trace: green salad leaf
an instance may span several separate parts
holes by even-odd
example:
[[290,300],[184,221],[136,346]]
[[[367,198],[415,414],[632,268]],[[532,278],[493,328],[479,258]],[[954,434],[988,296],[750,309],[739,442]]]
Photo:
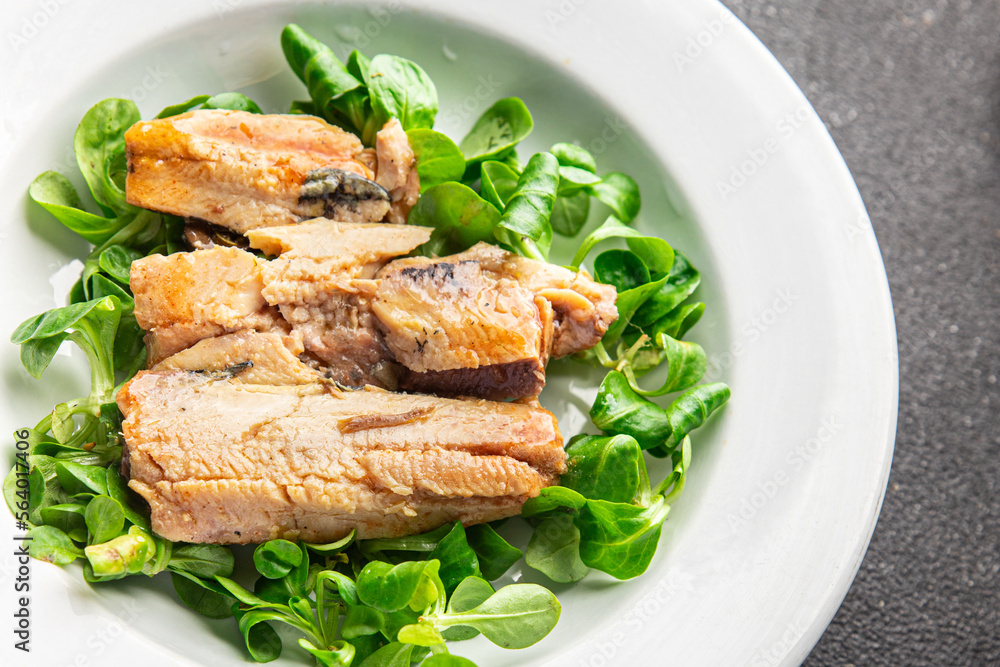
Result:
[[382,127],[376,123],[365,83],[354,76],[330,48],[307,33],[298,25],[288,24],[281,33],[281,46],[287,61],[293,72],[305,85],[309,92],[312,103],[307,112],[317,113],[329,121],[357,133],[366,145],[373,145],[376,132]]
[[552,239],[552,229],[549,221],[555,201],[559,182],[558,161],[549,153],[536,153],[529,161],[506,202],[501,218],[494,231],[497,240],[515,249],[524,256],[546,261]]
[[499,100],[486,110],[477,120],[459,145],[467,159],[467,169],[473,169],[483,162],[489,160],[495,160],[504,157],[531,133],[534,125],[532,116],[522,100],[515,97],[510,97]]
[[199,107],[207,101],[212,96],[205,94],[195,96],[184,102],[168,106],[161,111],[156,117],[156,119],[166,118],[178,115]]
[[577,235],[586,223],[590,213],[591,195],[584,191],[566,194],[560,192],[555,202],[550,220],[553,231],[561,235],[571,237]]
[[422,253],[429,256],[451,254],[465,249],[479,242],[492,240],[494,231],[501,218],[500,212],[491,204],[483,199],[473,190],[458,182],[448,182],[433,186],[423,194],[409,214],[409,223],[433,228],[431,239],[421,247]]
[[599,183],[588,184],[589,191],[598,199],[611,208],[617,218],[627,223],[632,221],[638,214],[641,207],[641,199],[638,186],[633,179],[624,173],[613,172],[604,176]]
[[625,503],[614,503],[602,500],[587,500],[576,521],[581,533],[580,556],[582,562],[588,566],[605,572],[618,579],[628,579],[641,575],[648,567],[657,548],[662,526],[670,507],[660,495],[653,505],[647,508]]
[[496,580],[509,570],[524,555],[521,550],[513,546],[502,537],[488,523],[469,527],[466,532],[467,541],[476,554],[483,577],[491,581]]
[[465,626],[475,629],[492,642],[504,648],[512,649],[525,648],[538,642],[553,629],[559,617],[561,609],[556,597],[549,590],[534,584],[513,584],[500,589],[486,600],[472,609],[432,614],[426,620],[437,629],[459,626]]
[[77,547],[66,533],[53,526],[43,525],[32,528],[28,534],[31,539],[28,545],[29,554],[34,558],[58,565],[65,565],[84,555],[83,551]]
[[572,167],[586,171],[592,174],[596,174],[597,170],[597,165],[596,160],[590,152],[583,148],[577,145],[569,143],[557,143],[551,147],[550,152],[555,156],[562,167]]
[[503,162],[488,160],[481,163],[481,191],[483,198],[495,206],[499,211],[503,211],[512,195],[516,189],[519,177],[519,173]]
[[141,119],[138,109],[132,100],[112,98],[98,103],[85,114],[74,136],[74,147],[79,167],[95,200],[107,216],[126,214],[133,208],[126,201],[124,189],[124,171],[125,131]]
[[552,516],[543,520],[536,526],[525,555],[526,563],[558,583],[569,583],[578,581],[588,574],[590,569],[580,558],[581,533],[572,516]]
[[36,177],[29,188],[29,197],[44,208],[68,228],[92,243],[103,243],[128,223],[132,216],[127,215],[109,218],[86,212],[76,190],[67,178],[54,171],[47,171]]
[[639,443],[629,435],[611,436],[579,436],[573,439],[567,448],[567,472],[563,476],[560,483],[589,499],[597,499],[629,504],[635,498],[647,474]]
[[242,93],[234,92],[226,92],[209,97],[201,104],[200,108],[205,109],[216,109],[242,111],[258,114],[263,113],[258,104]]
[[412,644],[406,644],[398,642],[392,642],[380,648],[369,656],[361,663],[360,667],[410,667],[412,660],[412,656],[415,646]]
[[469,544],[467,538],[466,531],[460,522],[455,522],[449,531],[429,554],[429,558],[438,560],[441,564],[439,574],[446,591],[451,592],[464,580],[469,577],[477,577],[481,574],[478,556]]
[[415,155],[420,183],[422,193],[434,186],[450,182],[456,182],[461,180],[465,170],[465,158],[458,146],[447,135],[425,128],[418,128],[407,131],[407,136]]
[[383,54],[375,56],[368,67],[367,81],[372,107],[376,115],[376,124],[380,126],[391,118],[398,118],[405,130],[433,127],[438,108],[438,99],[436,87],[425,71],[417,64],[401,57]]

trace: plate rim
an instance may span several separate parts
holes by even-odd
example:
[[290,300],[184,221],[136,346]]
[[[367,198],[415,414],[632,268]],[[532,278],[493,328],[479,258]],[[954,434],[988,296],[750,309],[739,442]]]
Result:
[[[890,411],[885,420],[879,473],[879,487],[868,500],[870,511],[864,528],[858,535],[854,551],[856,555],[853,565],[840,573],[833,592],[817,613],[809,626],[783,660],[787,663],[797,662],[806,656],[822,635],[846,596],[863,560],[876,526],[884,498],[893,456],[898,413],[899,376],[897,359],[887,380],[892,392],[889,397]],[[851,199],[850,204],[865,211],[865,234],[869,235],[880,270],[879,298],[889,306],[881,325],[881,334],[891,341],[892,350],[897,350],[897,340],[888,279],[871,224],[860,193],[847,165],[828,130],[824,128],[822,142],[823,159],[836,167],[838,179],[837,188],[846,192]],[[735,22],[733,32],[762,64],[766,64],[775,80],[780,82],[786,92],[800,96],[817,122],[820,117],[791,77],[761,41],[734,16]],[[460,1],[454,0],[433,4],[425,0],[392,0],[401,4],[443,15],[451,11],[459,12]],[[179,31],[194,20],[193,15],[198,12],[205,13],[209,11],[190,0],[186,0],[177,4],[193,10],[181,12],[192,15],[169,25],[168,31]],[[716,0],[698,0],[691,3],[691,11],[705,14],[732,13]],[[280,4],[272,0],[247,0],[243,2],[235,1],[235,11],[254,11]],[[113,52],[106,56],[106,62],[117,58],[120,52]],[[8,53],[0,62],[11,59]],[[688,200],[696,206],[693,197]]]

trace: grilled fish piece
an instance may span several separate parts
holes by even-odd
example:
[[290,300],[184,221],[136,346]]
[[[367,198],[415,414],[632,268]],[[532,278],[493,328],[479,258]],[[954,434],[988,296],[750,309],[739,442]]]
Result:
[[516,515],[524,501],[554,482],[565,469],[565,455],[555,418],[536,406],[393,393],[375,389],[342,392],[325,383],[272,386],[248,384],[185,371],[143,371],[118,393],[125,442],[123,465],[130,477],[129,486],[150,503],[153,530],[164,538],[187,542],[248,543],[281,537],[321,542],[339,539],[356,527],[359,538],[388,537],[419,533],[458,519],[468,525]]
[[515,281],[507,279],[496,280],[485,274],[477,261],[452,262],[415,258],[391,263],[378,274],[378,286],[372,308],[381,325],[386,345],[397,361],[411,371],[402,380],[403,388],[496,399],[538,395],[544,386],[544,370],[552,335],[552,310],[543,299],[538,299]]
[[[279,310],[283,318],[289,324],[294,335],[301,337],[304,348],[327,377],[343,384],[356,387],[368,384],[388,388],[395,388],[398,382],[391,355],[385,347],[377,329],[370,305],[373,289],[373,281],[347,280],[338,288],[316,289],[306,300],[280,304]],[[309,293],[309,287],[303,285],[300,293]]]
[[147,340],[151,365],[206,338],[247,329],[280,334],[290,338],[331,379],[350,386],[374,385],[458,396],[468,395],[498,400],[538,395],[545,383],[544,369],[550,355],[561,356],[589,348],[597,342],[617,315],[614,288],[594,282],[587,274],[529,260],[484,244],[446,259],[408,258],[385,264],[389,258],[408,252],[429,239],[430,230],[422,227],[318,221],[251,231],[247,235],[252,245],[278,258],[265,261],[237,248],[219,248],[141,259],[133,264],[133,288],[139,325],[150,331]]
[[158,371],[187,370],[216,376],[223,375],[247,384],[280,385],[305,384],[318,382],[323,379],[322,375],[302,362],[296,355],[302,352],[301,346],[296,339],[272,333],[263,333],[247,330],[236,333],[208,338],[157,363],[151,370]]
[[615,304],[617,293],[614,287],[594,281],[586,270],[575,272],[559,266],[523,257],[485,243],[479,243],[466,251],[446,258],[449,262],[477,261],[485,273],[499,280],[505,278],[515,280],[534,295],[544,298],[551,304],[554,314],[554,328],[551,357],[558,358],[589,349],[597,343],[618,316]]
[[594,282],[588,274],[517,256],[494,246],[481,243],[460,254],[434,259],[418,257],[394,260],[376,274],[379,284],[372,307],[389,350],[408,370],[401,380],[402,388],[454,395],[474,395],[497,400],[514,397],[537,396],[545,384],[544,368],[550,355],[559,358],[594,346],[617,317],[615,288]]
[[203,220],[243,233],[251,229],[288,224],[325,215],[342,221],[377,222],[385,217],[392,201],[388,190],[375,183],[369,157],[358,138],[318,118],[301,115],[266,115],[224,110],[197,110],[168,118],[137,122],[125,134],[128,169],[126,189],[128,203],[155,210]]
[[289,333],[276,308],[268,305],[262,293],[264,285],[261,273],[262,260],[243,250],[218,247],[191,253],[177,253],[168,256],[154,255],[133,262],[130,274],[130,286],[135,296],[135,316],[139,326],[148,331],[146,339],[149,361],[151,365],[205,338],[246,329]]
[[130,285],[136,297],[136,318],[147,332],[148,357],[151,365],[206,338],[242,330],[271,331],[299,340],[299,354],[303,348],[326,368],[331,378],[350,385],[374,384],[394,387],[394,375],[389,368],[391,360],[377,332],[369,304],[375,285],[369,278],[390,258],[408,252],[428,240],[430,229],[413,226],[332,222],[323,218],[295,225],[256,230],[248,234],[251,244],[267,253],[281,256],[276,260],[263,260],[241,249],[217,247],[167,256],[155,255],[133,262]]
[[391,259],[408,253],[428,240],[433,230],[428,227],[337,222],[321,218],[298,224],[250,231],[247,236],[252,247],[279,258],[267,264],[272,267],[285,267],[280,270],[291,279],[299,280],[305,275],[312,281],[328,275],[345,276],[355,278],[372,278],[377,270]]
[[296,335],[301,336],[306,350],[325,368],[330,378],[352,386],[368,384],[395,389],[397,376],[392,358],[381,339],[370,307],[376,284],[370,279],[390,258],[405,254],[427,241],[432,229],[405,225],[338,223],[322,219],[306,223],[253,231],[248,234],[252,245],[277,258],[265,263],[262,270],[264,297],[270,305],[277,307]]
[[254,316],[268,305],[262,294],[264,284],[260,273],[263,262],[252,254],[239,249],[218,247],[206,250],[168,255],[152,255],[133,262],[130,273],[130,285],[135,296],[135,315],[140,326],[148,330],[181,322],[230,324]]

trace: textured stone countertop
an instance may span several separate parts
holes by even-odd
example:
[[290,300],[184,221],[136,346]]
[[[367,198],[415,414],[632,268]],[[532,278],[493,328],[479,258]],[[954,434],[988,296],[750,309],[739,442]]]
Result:
[[865,560],[840,610],[805,663],[809,667],[832,665],[1000,665],[1000,315],[1000,1],[984,0],[725,0],[725,4],[756,33],[801,87],[827,125],[854,176],[868,208],[886,266],[898,328],[900,375],[900,403],[895,455],[883,509]]

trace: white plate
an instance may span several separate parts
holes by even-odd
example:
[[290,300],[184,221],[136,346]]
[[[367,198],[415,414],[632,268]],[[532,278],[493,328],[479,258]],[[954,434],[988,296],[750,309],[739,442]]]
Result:
[[[525,652],[508,652],[474,641],[453,648],[485,665],[581,665],[670,663],[677,665],[796,664],[806,655],[833,616],[859,566],[878,515],[891,458],[897,406],[897,367],[893,316],[883,266],[861,199],[835,146],[805,98],[761,44],[726,9],[708,0],[679,3],[585,3],[581,0],[395,1],[377,11],[341,4],[292,5],[262,0],[174,0],[156,13],[146,3],[33,1],[4,4],[0,65],[3,78],[0,192],[0,233],[3,240],[3,332],[63,297],[56,270],[87,249],[25,198],[33,176],[53,167],[80,181],[72,165],[72,133],[84,110],[103,97],[132,96],[146,116],[194,94],[241,88],[275,112],[304,93],[283,62],[277,40],[281,26],[292,19],[323,38],[412,57],[426,67],[441,90],[440,129],[459,136],[492,100],[514,93],[525,98],[537,119],[530,150],[575,138],[597,153],[602,170],[623,169],[639,177],[645,199],[640,223],[688,252],[705,277],[700,293],[709,310],[694,335],[710,352],[713,376],[731,384],[734,398],[719,419],[698,433],[692,476],[665,529],[658,554],[646,576],[620,584],[594,573],[576,587],[557,587],[564,613],[553,635]],[[76,571],[34,562],[31,566],[32,653],[15,652],[10,629],[5,630],[3,665],[243,665],[245,659],[233,621],[209,622],[181,608],[160,585],[136,579],[90,589]],[[40,384],[21,371],[14,346],[1,346],[5,388],[1,432],[33,422],[55,402],[86,392],[80,360],[60,357]],[[582,372],[553,382],[545,397],[569,435],[580,428],[594,376]],[[18,564],[6,546],[0,559],[0,616],[11,626]],[[1,519],[4,544],[11,545],[12,519]]]

